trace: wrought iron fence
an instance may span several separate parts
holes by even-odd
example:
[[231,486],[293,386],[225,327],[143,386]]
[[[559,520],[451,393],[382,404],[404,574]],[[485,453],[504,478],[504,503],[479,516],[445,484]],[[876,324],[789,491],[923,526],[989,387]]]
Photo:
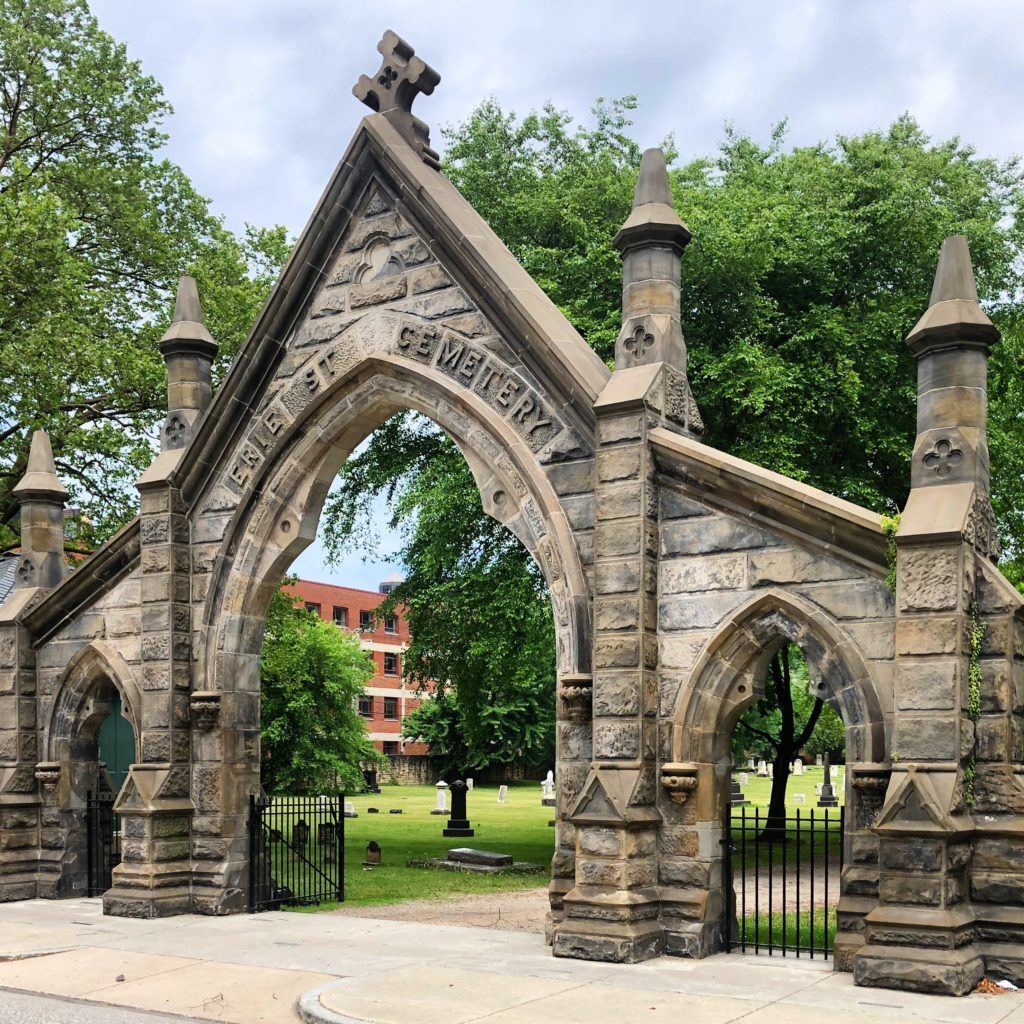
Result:
[[103,895],[112,886],[112,870],[121,860],[121,832],[120,817],[113,810],[115,795],[111,793],[94,793],[90,790],[87,794],[85,816],[86,828],[87,894],[91,897]]
[[250,853],[250,870],[248,910],[252,912],[344,900],[344,796],[283,796],[271,797],[251,795],[250,800],[249,835]]
[[765,810],[742,807],[730,809],[729,855],[725,857],[727,894],[731,889],[735,903],[726,913],[726,949],[747,952],[829,958],[836,931],[835,907],[838,902],[843,861],[844,808],[813,810],[769,822]]

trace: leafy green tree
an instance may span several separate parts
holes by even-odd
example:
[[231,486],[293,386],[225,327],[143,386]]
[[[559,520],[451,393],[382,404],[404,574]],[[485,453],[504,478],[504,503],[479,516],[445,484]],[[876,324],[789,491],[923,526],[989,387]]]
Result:
[[[896,511],[906,498],[914,428],[916,370],[902,340],[926,306],[942,237],[960,231],[970,239],[981,295],[1004,335],[991,363],[990,426],[995,503],[1012,573],[1024,548],[1024,380],[1018,372],[1024,348],[1022,176],[1018,164],[981,158],[957,138],[934,144],[907,115],[886,130],[787,151],[781,125],[766,146],[729,130],[717,156],[695,160],[671,173],[677,208],[695,233],[683,263],[683,306],[694,392],[707,424],[708,443],[880,511]],[[489,100],[446,134],[445,172],[601,356],[610,361],[620,316],[621,262],[610,241],[629,213],[640,151],[628,132],[632,98],[597,106],[592,125],[579,127],[550,106],[520,119]],[[440,442],[407,417],[375,435],[349,464],[329,505],[326,534],[336,548],[373,543],[373,532],[357,523],[361,492],[372,481],[375,494],[434,488],[421,504],[445,506],[451,488],[473,489],[471,479],[423,475]],[[461,564],[472,565],[475,544],[493,528],[478,508],[479,526],[461,531],[465,549],[455,558],[421,565],[417,586],[443,582],[452,589]],[[425,547],[436,522],[399,511],[393,520],[407,527],[407,543]],[[436,658],[433,667],[455,692],[463,691],[458,666]],[[525,577],[534,568],[514,547],[508,554]],[[466,636],[459,622],[440,619],[435,627]],[[481,583],[469,569],[461,582],[467,592]],[[467,703],[485,691],[466,684]]]
[[735,727],[732,740],[734,761],[753,754],[773,763],[772,782],[763,839],[786,838],[786,795],[792,762],[804,750],[831,754],[845,747],[845,730],[836,713],[820,698],[810,694],[807,664],[798,646],[787,644],[773,656],[768,666],[764,697],[744,712]]
[[373,673],[373,663],[361,647],[358,638],[298,606],[293,597],[279,590],[272,600],[268,614],[261,663],[261,774],[263,785],[271,793],[314,793],[341,790],[362,791],[361,765],[384,762],[367,735],[365,722],[356,709],[357,700]]
[[[137,497],[130,485],[152,458],[154,445],[147,433],[163,415],[166,376],[156,343],[168,319],[176,279],[188,269],[197,275],[223,359],[230,358],[248,331],[287,251],[283,230],[251,231],[237,239],[215,218],[181,169],[158,154],[166,139],[160,125],[170,111],[159,86],[120,45],[100,29],[84,0],[0,0],[0,378],[6,383],[0,394],[0,522],[6,522],[13,508],[11,489],[24,471],[32,430],[44,427],[50,434],[59,470],[84,518],[77,531],[83,548],[109,535],[132,515]],[[0,548],[17,542],[9,532],[0,537]]]
[[554,630],[545,581],[527,552],[510,532],[482,512],[480,497],[467,464],[452,441],[440,430],[405,415],[392,418],[377,433],[373,442],[380,457],[351,459],[342,474],[340,491],[330,498],[325,529],[329,550],[370,520],[369,509],[378,494],[389,496],[391,525],[404,531],[403,559],[407,575],[377,610],[383,616],[402,606],[412,638],[404,657],[405,677],[420,688],[439,680],[438,697],[427,701],[404,723],[405,736],[421,736],[444,762],[444,771],[462,773],[497,763],[550,764],[553,753],[554,701]]

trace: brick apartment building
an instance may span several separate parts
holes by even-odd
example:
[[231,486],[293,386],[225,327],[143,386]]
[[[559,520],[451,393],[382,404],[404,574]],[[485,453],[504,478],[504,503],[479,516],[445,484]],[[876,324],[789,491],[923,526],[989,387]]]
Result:
[[400,613],[379,621],[375,620],[374,612],[385,596],[402,577],[394,576],[382,582],[377,592],[300,579],[285,589],[304,603],[307,610],[316,612],[323,620],[359,634],[362,646],[373,660],[375,672],[359,701],[359,712],[366,719],[369,736],[377,749],[388,755],[424,756],[429,751],[425,743],[402,739],[403,720],[422,703],[413,690],[406,690],[402,676],[402,660],[410,639],[407,621]]

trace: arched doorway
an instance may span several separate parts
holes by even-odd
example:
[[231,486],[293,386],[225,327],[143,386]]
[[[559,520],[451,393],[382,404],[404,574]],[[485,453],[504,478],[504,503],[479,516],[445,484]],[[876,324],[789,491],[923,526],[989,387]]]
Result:
[[112,884],[111,872],[120,860],[120,833],[114,805],[138,757],[136,709],[139,705],[139,694],[129,667],[114,649],[102,641],[93,641],[72,658],[57,690],[43,737],[49,760],[40,765],[45,814],[51,814],[60,827],[52,834],[61,840],[44,849],[41,891],[58,896],[100,895]]
[[[196,652],[200,668],[219,707],[219,736],[201,737],[193,745],[193,792],[198,812],[222,808],[227,860],[193,869],[193,884],[200,893],[207,886],[214,911],[238,910],[246,889],[248,854],[244,804],[259,788],[259,660],[266,612],[276,587],[295,558],[314,539],[328,489],[346,458],[369,433],[399,411],[412,409],[444,430],[463,454],[480,492],[483,508],[512,532],[536,560],[548,584],[555,627],[558,677],[577,675],[589,665],[589,609],[586,583],[573,537],[558,496],[535,456],[489,406],[462,392],[443,375],[415,369],[386,355],[365,359],[336,382],[280,442],[279,455],[261,466],[248,485],[255,500],[242,505],[227,530],[226,556],[216,565],[204,609],[205,644]],[[574,867],[571,853],[554,858],[563,890],[571,887]],[[589,761],[589,750],[580,746],[575,754],[581,765]]]
[[[741,931],[738,920],[746,908],[738,903],[733,881],[737,856],[750,858],[749,848],[735,849],[735,822],[731,815],[733,767],[732,735],[741,715],[764,696],[765,681],[772,656],[789,645],[797,646],[807,663],[811,693],[829,704],[845,725],[847,758],[843,798],[845,814],[829,823],[820,841],[836,847],[831,865],[838,879],[837,923],[828,951],[845,964],[863,941],[863,918],[878,903],[878,841],[869,828],[880,805],[889,771],[885,756],[885,721],[876,687],[864,658],[840,626],[807,600],[772,589],[742,607],[709,642],[680,698],[674,735],[676,765],[695,774],[707,798],[694,802],[694,826],[703,834],[701,847],[707,862],[710,884],[703,922],[705,947],[724,951]],[[756,844],[756,826],[752,823],[746,838]],[[750,942],[746,951],[759,951],[760,943]],[[841,835],[836,832],[839,819],[843,824]],[[761,864],[761,854],[754,852],[755,862]],[[783,845],[782,863],[787,863]]]

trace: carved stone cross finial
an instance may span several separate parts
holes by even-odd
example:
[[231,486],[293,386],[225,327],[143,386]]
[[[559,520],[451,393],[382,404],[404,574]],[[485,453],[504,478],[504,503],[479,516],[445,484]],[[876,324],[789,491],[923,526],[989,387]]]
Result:
[[394,32],[387,29],[377,47],[383,58],[380,69],[372,78],[363,74],[353,88],[353,94],[373,110],[387,117],[429,166],[439,168],[438,154],[429,146],[429,127],[411,113],[411,105],[419,93],[430,95],[440,80],[439,74],[415,54],[414,49]]

